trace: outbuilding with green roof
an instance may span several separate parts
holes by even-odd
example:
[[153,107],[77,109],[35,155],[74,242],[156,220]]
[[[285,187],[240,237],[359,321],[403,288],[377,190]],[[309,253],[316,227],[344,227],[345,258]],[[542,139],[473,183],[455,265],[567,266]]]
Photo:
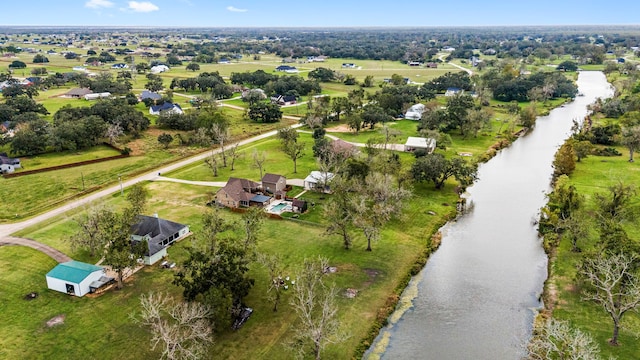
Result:
[[77,296],[83,296],[91,291],[91,284],[95,282],[99,282],[105,273],[103,267],[77,261],[69,261],[58,265],[46,274],[46,279],[48,288],[57,291]]

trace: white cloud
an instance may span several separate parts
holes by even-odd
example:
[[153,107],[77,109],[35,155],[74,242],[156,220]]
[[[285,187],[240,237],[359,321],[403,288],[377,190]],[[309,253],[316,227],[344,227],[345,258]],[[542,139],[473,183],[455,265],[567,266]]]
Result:
[[231,12],[245,12],[249,11],[247,9],[243,9],[237,8],[233,6],[227,6],[226,9]]
[[106,0],[90,0],[85,3],[85,7],[97,9],[98,8],[106,8],[114,6],[113,2]]
[[136,12],[147,12],[158,11],[159,7],[154,4],[153,3],[144,1],[144,2],[133,1],[129,1],[127,10],[130,10]]

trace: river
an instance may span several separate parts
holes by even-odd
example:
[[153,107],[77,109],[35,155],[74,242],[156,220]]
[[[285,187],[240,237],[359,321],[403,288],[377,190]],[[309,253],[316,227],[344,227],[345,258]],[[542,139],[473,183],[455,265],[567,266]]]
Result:
[[547,260],[534,224],[539,210],[545,204],[545,195],[549,190],[554,154],[570,133],[573,120],[582,120],[588,113],[587,107],[599,97],[604,98],[612,95],[612,89],[601,72],[580,72],[577,83],[581,95],[572,102],[551,111],[549,115],[538,118],[534,129],[479,167],[479,179],[468,191],[466,195],[471,210],[443,228],[442,245],[430,258],[422,271],[409,284],[398,307],[366,356],[371,359],[519,359],[530,336],[533,318],[542,304],[539,298],[547,275]]

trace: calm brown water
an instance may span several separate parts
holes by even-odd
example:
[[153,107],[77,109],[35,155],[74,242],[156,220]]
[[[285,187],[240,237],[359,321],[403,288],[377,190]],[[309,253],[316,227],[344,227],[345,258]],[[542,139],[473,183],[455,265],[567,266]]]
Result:
[[612,90],[602,72],[581,72],[578,80],[579,92],[583,94],[570,103],[538,119],[534,130],[479,168],[479,179],[468,191],[468,202],[473,204],[472,210],[443,228],[442,246],[432,256],[420,274],[415,277],[403,295],[407,302],[400,305],[390,320],[391,325],[383,330],[365,357],[390,359],[519,359],[524,346],[530,335],[533,316],[542,305],[539,299],[547,273],[547,259],[533,223],[539,210],[545,204],[545,193],[549,191],[553,157],[558,147],[569,135],[573,119],[581,120],[588,114],[587,107],[599,97],[605,98],[612,95]]

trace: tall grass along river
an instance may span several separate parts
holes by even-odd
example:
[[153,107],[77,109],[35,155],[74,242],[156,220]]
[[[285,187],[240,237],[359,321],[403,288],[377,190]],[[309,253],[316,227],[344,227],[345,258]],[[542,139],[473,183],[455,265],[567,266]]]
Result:
[[422,271],[409,284],[398,307],[366,356],[371,359],[520,359],[531,333],[533,318],[542,305],[539,299],[547,273],[547,259],[534,225],[539,209],[545,204],[545,195],[550,189],[553,157],[558,148],[570,134],[573,119],[580,121],[588,114],[587,106],[597,99],[611,96],[613,91],[602,72],[580,72],[578,79],[579,95],[574,101],[554,110],[547,116],[539,117],[533,130],[479,168],[479,179],[466,193],[469,211],[444,227],[442,245],[431,257]]

